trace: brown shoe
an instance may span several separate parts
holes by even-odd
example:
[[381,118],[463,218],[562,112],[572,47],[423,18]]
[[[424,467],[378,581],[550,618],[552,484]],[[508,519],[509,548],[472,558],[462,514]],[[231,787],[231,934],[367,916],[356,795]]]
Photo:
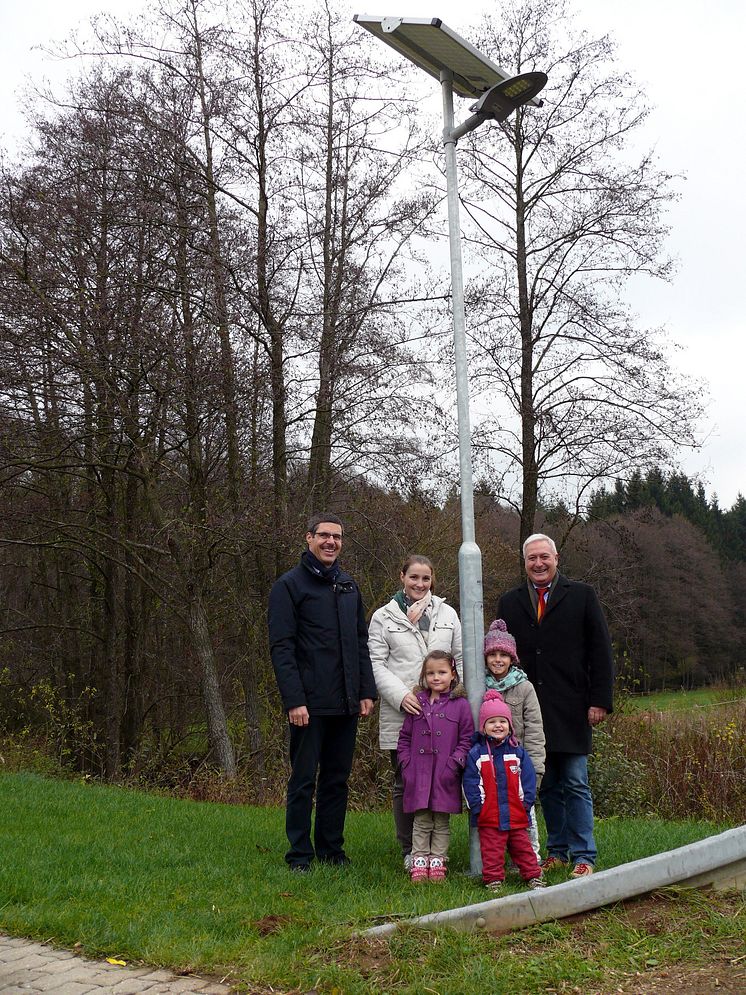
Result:
[[594,872],[594,866],[584,862],[580,862],[575,864],[574,868],[570,875],[571,878],[577,879],[591,876]]
[[551,871],[558,868],[567,866],[566,862],[557,857],[549,855],[544,861],[542,861],[540,865],[543,872]]

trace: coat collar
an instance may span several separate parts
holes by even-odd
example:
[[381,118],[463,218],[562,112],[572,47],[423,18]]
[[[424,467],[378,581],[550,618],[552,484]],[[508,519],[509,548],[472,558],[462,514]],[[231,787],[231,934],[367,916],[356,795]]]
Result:
[[[447,700],[453,700],[459,698],[466,698],[467,694],[466,689],[463,683],[459,682],[451,689]],[[412,691],[423,705],[429,701],[429,692],[424,690],[417,685],[412,688]]]
[[[397,601],[392,598],[388,603],[383,606],[384,613],[394,621],[400,623],[402,622],[414,629],[418,629],[418,627],[412,624],[405,613],[401,609]],[[434,618],[439,608],[446,600],[436,595],[432,595],[432,617]]]
[[[572,582],[562,574],[558,572],[556,576],[556,583],[551,591],[549,601],[545,610],[545,615],[552,611],[563,599],[567,594]],[[526,612],[532,619],[536,619],[536,611],[529,590],[529,586],[531,583],[528,579],[518,590],[519,601],[521,605]]]

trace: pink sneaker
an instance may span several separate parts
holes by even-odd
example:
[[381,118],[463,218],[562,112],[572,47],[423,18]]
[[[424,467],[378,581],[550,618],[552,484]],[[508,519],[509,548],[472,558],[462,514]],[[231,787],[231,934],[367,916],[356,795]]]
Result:
[[422,855],[418,855],[413,857],[410,873],[410,878],[413,883],[421,883],[428,879],[428,858]]
[[443,858],[431,856],[429,860],[428,876],[430,881],[440,882],[444,881],[447,873],[445,861]]

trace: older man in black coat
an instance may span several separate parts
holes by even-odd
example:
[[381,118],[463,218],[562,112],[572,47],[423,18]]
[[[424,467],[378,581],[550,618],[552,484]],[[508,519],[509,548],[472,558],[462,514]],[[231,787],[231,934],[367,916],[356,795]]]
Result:
[[587,756],[591,749],[592,729],[612,710],[613,676],[611,644],[607,625],[596,594],[588,584],[571,581],[557,571],[559,557],[553,539],[537,533],[526,540],[523,550],[528,582],[502,595],[496,615],[504,619],[516,642],[521,665],[536,689],[541,708],[547,747],[546,768],[539,794],[547,829],[547,858],[542,865],[546,869],[573,862],[572,877],[579,878],[592,874],[597,855],[593,831],[593,808],[587,773]]

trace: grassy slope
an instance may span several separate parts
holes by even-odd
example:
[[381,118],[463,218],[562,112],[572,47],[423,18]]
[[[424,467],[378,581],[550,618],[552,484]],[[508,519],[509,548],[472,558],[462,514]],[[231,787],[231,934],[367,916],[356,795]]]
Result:
[[642,695],[628,695],[624,697],[623,704],[624,710],[630,712],[657,711],[683,711],[699,707],[707,707],[738,700],[746,697],[746,687],[742,688],[703,688],[692,690],[683,690],[659,692]]
[[[187,802],[83,783],[66,783],[20,774],[0,776],[0,929],[69,946],[79,942],[85,952],[183,968],[235,973],[257,983],[329,990],[336,985],[344,992],[421,991],[431,981],[441,993],[477,988],[532,992],[556,983],[559,977],[585,983],[604,969],[591,955],[560,954],[564,926],[550,925],[520,934],[543,938],[529,968],[510,955],[495,958],[495,949],[485,950],[485,939],[447,934],[439,943],[407,931],[387,946],[382,961],[363,970],[360,952],[350,954],[351,932],[381,916],[408,916],[483,900],[478,883],[456,872],[443,887],[413,887],[401,873],[388,814],[350,814],[348,822],[348,851],[355,862],[351,869],[319,868],[300,878],[284,867],[283,811]],[[598,824],[598,839],[605,867],[701,839],[719,828],[703,823],[670,824],[652,820],[609,820]],[[464,868],[469,860],[465,817],[453,819],[452,869]],[[510,954],[508,938],[494,942]]]

